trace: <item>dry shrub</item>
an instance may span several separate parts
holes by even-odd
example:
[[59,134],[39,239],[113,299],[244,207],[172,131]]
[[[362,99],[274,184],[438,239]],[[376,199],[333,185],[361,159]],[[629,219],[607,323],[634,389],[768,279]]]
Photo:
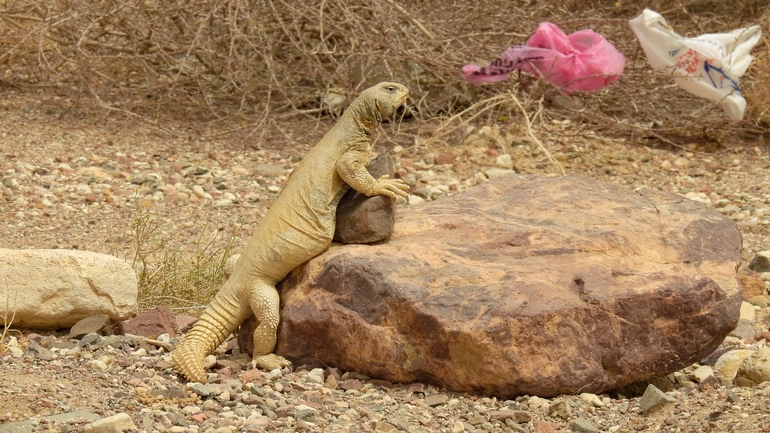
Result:
[[156,215],[140,206],[131,225],[131,237],[134,243],[133,248],[132,266],[137,273],[139,310],[143,311],[162,305],[171,305],[176,310],[189,314],[198,314],[220,288],[225,278],[225,265],[230,254],[237,232],[224,239],[217,239],[224,235],[218,230],[211,238],[201,234],[193,243],[194,250],[188,251],[180,247],[173,241],[172,236],[164,233]]
[[[32,0],[0,0],[0,63],[3,83],[41,83],[84,94],[107,110],[140,117],[162,130],[165,118],[191,119],[200,132],[235,119],[255,121],[289,113],[326,114],[323,100],[330,91],[351,100],[359,90],[384,79],[404,82],[412,91],[411,109],[423,119],[451,116],[484,99],[510,91],[511,82],[482,86],[466,84],[457,72],[463,64],[490,62],[510,44],[523,44],[541,21],[553,21],[567,33],[591,27],[609,39],[629,59],[624,77],[603,92],[581,95],[576,110],[550,104],[559,96],[558,90],[533,79],[514,77],[515,89],[537,105],[524,105],[531,112],[544,105],[543,120],[569,118],[579,127],[608,135],[668,137],[677,141],[716,141],[737,137],[750,141],[767,132],[766,109],[770,103],[766,75],[770,64],[765,43],[743,83],[749,91],[750,108],[743,122],[726,121],[718,107],[677,88],[666,75],[652,72],[627,22],[647,7],[662,13],[680,34],[690,36],[707,32],[725,31],[753,24],[766,25],[768,0],[605,1],[593,0],[494,2],[429,0],[409,2],[394,0],[140,0],[121,2],[78,0],[43,2]],[[516,117],[519,110],[512,106],[499,106]]]

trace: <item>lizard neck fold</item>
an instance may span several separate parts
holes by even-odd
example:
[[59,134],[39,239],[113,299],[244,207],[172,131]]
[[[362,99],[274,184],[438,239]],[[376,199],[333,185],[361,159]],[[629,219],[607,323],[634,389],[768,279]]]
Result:
[[358,130],[363,131],[366,136],[370,136],[374,130],[382,121],[382,116],[378,101],[375,99],[365,100],[359,97],[346,110],[345,115],[349,115]]

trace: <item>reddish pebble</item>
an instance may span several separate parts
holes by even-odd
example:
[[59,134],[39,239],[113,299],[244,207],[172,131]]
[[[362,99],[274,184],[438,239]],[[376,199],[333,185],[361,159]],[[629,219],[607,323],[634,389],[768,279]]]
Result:
[[264,376],[260,370],[255,368],[245,372],[241,377],[244,383],[248,383],[256,381],[261,385],[266,382]]
[[209,418],[208,417],[204,412],[199,412],[199,413],[192,415],[190,418],[195,421],[199,423],[202,423]]
[[454,162],[455,156],[451,151],[447,151],[440,154],[436,156],[435,161],[436,164],[451,164]]

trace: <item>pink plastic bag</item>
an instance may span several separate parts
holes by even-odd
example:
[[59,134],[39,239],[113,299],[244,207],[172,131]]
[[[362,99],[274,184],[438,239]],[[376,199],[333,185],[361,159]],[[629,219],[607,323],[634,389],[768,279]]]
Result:
[[487,66],[465,65],[460,72],[467,80],[474,83],[496,82],[508,79],[510,73],[516,70],[520,70],[544,77],[567,93],[574,91],[597,91],[615,81],[625,68],[625,58],[615,47],[599,34],[589,29],[580,30],[567,36],[555,25],[545,21],[539,25],[534,35],[523,45],[511,45],[500,57]]

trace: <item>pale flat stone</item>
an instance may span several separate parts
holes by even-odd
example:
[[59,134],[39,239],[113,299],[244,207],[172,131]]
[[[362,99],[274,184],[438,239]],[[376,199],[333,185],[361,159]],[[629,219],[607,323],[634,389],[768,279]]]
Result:
[[751,303],[745,301],[741,303],[740,314],[740,319],[743,319],[752,322],[756,319],[756,311],[754,307]]
[[734,378],[743,360],[754,353],[755,351],[743,349],[729,351],[718,358],[714,366],[714,370],[721,372],[723,376],[730,379]]
[[9,320],[15,313],[13,325],[18,327],[39,328],[69,328],[85,317],[104,313],[113,321],[125,320],[137,312],[137,275],[128,263],[113,256],[78,250],[16,250],[0,249],[0,317],[6,314]]

